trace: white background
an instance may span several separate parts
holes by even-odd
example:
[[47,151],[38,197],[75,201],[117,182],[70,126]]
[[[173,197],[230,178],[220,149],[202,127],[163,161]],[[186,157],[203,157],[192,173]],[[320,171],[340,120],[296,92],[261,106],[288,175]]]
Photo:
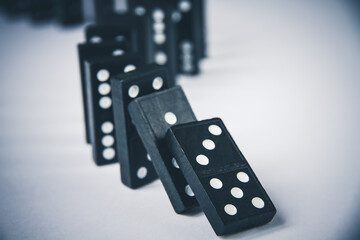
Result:
[[[208,0],[208,34],[209,56],[202,64],[202,74],[195,78],[182,77],[180,81],[198,118],[221,117],[279,211],[271,223],[245,232],[222,237],[226,239],[349,239],[359,224],[360,176],[359,124],[360,112],[360,40],[359,25],[349,6],[342,1],[236,0]],[[53,24],[34,26],[23,19],[10,21],[1,15],[0,20],[0,239],[218,239],[203,213],[183,216],[175,214],[159,181],[135,191],[120,184],[119,165],[97,167],[93,164],[90,146],[85,144],[83,115],[76,44],[83,41],[83,26],[65,29]]]

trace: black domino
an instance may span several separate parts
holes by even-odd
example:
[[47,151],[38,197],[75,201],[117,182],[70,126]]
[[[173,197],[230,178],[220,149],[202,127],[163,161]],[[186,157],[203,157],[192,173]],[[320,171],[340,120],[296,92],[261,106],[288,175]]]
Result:
[[213,119],[174,126],[167,132],[166,136],[169,146],[177,161],[184,175],[195,195],[201,207],[217,235],[223,235],[241,231],[267,223],[274,217],[276,210],[273,204],[248,163],[236,145],[231,136],[220,119]]
[[178,33],[177,43],[178,55],[178,63],[179,72],[187,74],[196,74],[199,72],[199,68],[198,64],[202,54],[203,50],[202,43],[203,39],[202,35],[203,35],[202,17],[203,7],[202,0],[180,0],[176,1],[178,6],[178,13],[181,17],[177,23]]
[[166,68],[154,65],[149,65],[146,68],[113,77],[111,81],[112,87],[112,92],[114,108],[114,120],[115,120],[117,152],[121,167],[121,178],[123,183],[130,188],[137,188],[149,183],[158,178],[152,163],[146,150],[131,120],[128,110],[129,103],[136,98],[149,94],[167,89],[169,76]]
[[80,73],[82,90],[83,105],[85,122],[86,138],[87,143],[90,143],[90,129],[88,117],[88,106],[87,95],[85,75],[85,62],[90,59],[108,57],[122,55],[128,52],[130,47],[127,41],[120,41],[122,42],[117,42],[97,44],[78,44],[78,53],[80,69]]
[[93,159],[97,165],[103,165],[118,162],[118,158],[116,156],[114,128],[113,105],[113,100],[112,102],[110,79],[113,75],[133,70],[145,64],[140,56],[127,54],[128,55],[103,58],[97,58],[86,61],[86,84],[88,107],[89,107],[88,116],[90,128],[90,140],[92,144],[93,154]]
[[181,213],[198,205],[194,196],[186,194],[187,183],[176,162],[172,155],[169,151],[165,139],[165,135],[170,126],[189,122],[196,121],[195,116],[181,87],[175,87],[170,89],[137,98],[129,104],[129,110],[132,120],[153,163],[159,177],[162,182],[175,211]]

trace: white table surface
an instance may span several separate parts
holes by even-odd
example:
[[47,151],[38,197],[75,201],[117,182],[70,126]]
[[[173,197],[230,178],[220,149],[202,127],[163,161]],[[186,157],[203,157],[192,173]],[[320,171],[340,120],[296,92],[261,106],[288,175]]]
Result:
[[[264,226],[222,238],[229,239],[350,239],[360,225],[360,147],[360,78],[360,25],[345,2],[333,0],[322,1],[256,0],[208,0],[208,34],[209,56],[202,64],[202,74],[197,77],[182,77],[180,81],[198,118],[221,117],[272,199],[278,211],[272,222]],[[93,164],[90,146],[85,144],[80,84],[76,44],[83,41],[83,26],[63,30],[55,24],[46,24],[35,27],[24,19],[9,21],[2,15],[0,19],[0,239],[218,239],[203,213],[183,216],[175,214],[159,181],[135,191],[120,184],[119,165],[97,167]]]

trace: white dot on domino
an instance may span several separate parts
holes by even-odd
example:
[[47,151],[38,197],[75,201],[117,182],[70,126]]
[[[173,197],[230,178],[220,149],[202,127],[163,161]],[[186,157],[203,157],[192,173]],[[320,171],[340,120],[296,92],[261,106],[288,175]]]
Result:
[[164,118],[167,123],[171,125],[173,125],[177,122],[177,118],[175,114],[171,112],[167,112],[166,114],[165,112]]
[[179,3],[179,9],[183,12],[187,12],[191,10],[192,6],[191,2],[188,0],[181,0]]
[[140,90],[138,86],[137,85],[133,85],[129,88],[128,93],[129,97],[134,98],[136,98],[138,95]]
[[252,199],[252,202],[253,206],[259,209],[262,209],[265,205],[264,201],[260,198],[258,197],[256,197]]
[[249,176],[244,172],[239,172],[238,174],[237,172],[237,177],[240,182],[247,183],[249,180]]
[[144,179],[147,175],[147,168],[145,167],[140,167],[137,172],[137,177],[140,179]]
[[103,123],[102,123],[101,127],[101,131],[105,134],[108,134],[112,132],[114,128],[114,126],[112,122],[108,121]]
[[179,166],[175,158],[172,158],[172,164],[175,168],[179,169]]
[[162,88],[163,84],[163,78],[159,76],[160,77],[155,77],[152,83],[153,88],[156,90],[158,90]]
[[106,96],[107,97],[101,97],[99,101],[99,106],[103,109],[107,109],[111,107],[112,103],[112,102],[111,98]]
[[102,95],[106,95],[110,93],[111,89],[111,88],[110,84],[106,83],[101,83],[98,88],[98,92]]
[[114,137],[110,135],[107,135],[103,137],[101,141],[103,146],[108,147],[112,146],[114,143]]
[[101,82],[107,81],[109,79],[110,75],[109,71],[106,69],[102,69],[98,71],[97,74],[97,79]]
[[232,216],[237,214],[237,209],[234,205],[230,204],[226,204],[228,205],[225,205],[224,210],[227,214]]
[[117,49],[113,51],[112,55],[115,56],[119,56],[124,55],[125,51],[121,49]]
[[223,185],[222,181],[220,179],[216,178],[212,178],[210,181],[211,188],[212,187],[215,189],[221,189]]
[[136,70],[136,66],[132,64],[128,64],[130,65],[125,66],[124,71],[125,73]]
[[196,157],[196,161],[201,165],[207,165],[209,164],[209,160],[208,157],[202,154],[201,154]]
[[243,193],[243,192],[240,188],[236,187],[235,187],[231,189],[231,195],[236,198],[242,198],[244,194]]
[[101,43],[102,42],[102,38],[99,36],[94,36],[90,38],[90,42],[93,43]]
[[212,150],[215,149],[215,144],[212,140],[208,139],[205,139],[202,143],[203,147],[208,150]]
[[134,11],[135,15],[139,16],[143,16],[146,12],[146,9],[142,6],[138,6],[136,7],[135,7]]
[[115,155],[115,150],[112,148],[107,148],[105,149],[104,149],[102,154],[105,160],[110,160],[114,159]]
[[217,136],[221,135],[222,131],[222,130],[219,126],[215,125],[210,125],[208,128],[209,132],[213,135]]
[[187,184],[185,188],[185,192],[188,196],[192,197],[195,196],[195,195],[192,190],[190,186],[188,185]]

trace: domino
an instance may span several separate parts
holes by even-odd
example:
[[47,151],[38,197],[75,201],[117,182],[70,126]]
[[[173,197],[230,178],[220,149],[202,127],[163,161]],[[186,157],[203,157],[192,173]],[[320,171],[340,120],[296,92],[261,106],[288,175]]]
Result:
[[92,144],[93,154],[93,159],[98,166],[118,162],[118,160],[116,156],[113,109],[113,102],[111,94],[112,90],[110,83],[111,76],[124,72],[128,72],[145,64],[140,56],[128,54],[127,55],[104,58],[98,58],[87,60],[85,66],[88,109],[88,115],[90,130],[90,140]]
[[187,99],[181,87],[176,86],[172,88],[137,98],[129,104],[129,111],[131,118],[144,145],[146,150],[165,189],[174,209],[176,213],[181,213],[199,205],[198,204],[193,194],[188,191],[189,186],[179,168],[178,164],[169,151],[165,139],[166,131],[173,125],[196,121],[195,116]]
[[248,163],[238,148],[221,120],[217,118],[213,119],[174,126],[167,132],[166,137],[168,144],[184,175],[195,195],[197,200],[217,235],[223,235],[245,230],[254,227],[262,225],[270,221],[274,217],[276,210],[273,204]]
[[179,72],[186,74],[196,74],[199,72],[199,68],[198,63],[201,58],[203,47],[202,48],[203,43],[202,42],[203,38],[202,36],[204,32],[202,24],[204,24],[203,17],[203,7],[202,0],[180,0],[176,2],[179,11],[174,12],[173,17],[174,21],[177,23],[178,33],[177,43],[178,57],[178,68]]
[[97,44],[78,44],[78,52],[80,69],[80,73],[82,90],[82,94],[84,114],[85,123],[86,137],[86,142],[91,144],[90,137],[90,129],[88,117],[88,106],[87,95],[85,75],[85,64],[88,59],[100,57],[100,58],[107,57],[123,55],[128,52],[129,47],[130,48],[128,43],[124,41],[120,42],[107,43]]
[[137,188],[156,180],[158,177],[148,154],[131,120],[128,110],[128,106],[130,102],[139,97],[149,94],[167,89],[169,87],[168,82],[170,77],[166,69],[166,68],[152,64],[142,69],[125,74],[115,76],[111,80],[112,92],[114,107],[114,116],[116,133],[116,147],[118,156],[121,166],[121,178],[123,183],[130,188]]

